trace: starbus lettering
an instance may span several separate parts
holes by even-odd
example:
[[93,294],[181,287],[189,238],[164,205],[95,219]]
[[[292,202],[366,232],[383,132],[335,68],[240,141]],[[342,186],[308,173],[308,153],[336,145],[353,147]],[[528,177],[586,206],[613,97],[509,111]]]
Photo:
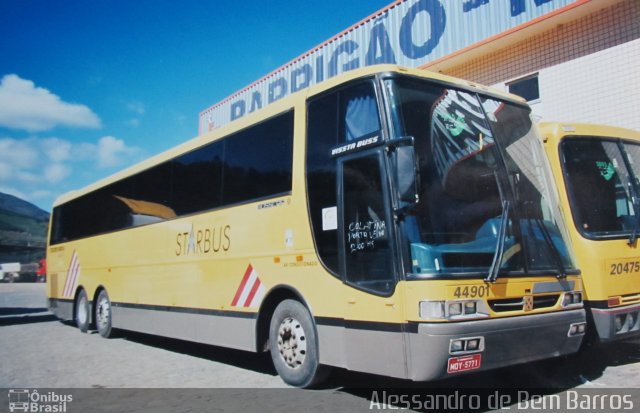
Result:
[[[369,65],[387,63],[393,64],[397,63],[396,52],[414,60],[424,58],[430,54],[440,42],[446,28],[446,12],[440,0],[417,0],[407,11],[402,19],[399,32],[389,32],[385,22],[386,15],[379,17],[369,31],[368,44],[362,45],[352,39],[346,39],[336,45],[331,54],[321,49],[317,57],[307,59],[308,63],[302,63],[291,71],[288,76],[284,74],[275,75],[272,79],[267,80],[266,90],[268,103],[274,102],[289,94],[310,86],[313,82],[318,83],[325,79],[325,70],[329,78],[344,72],[358,68],[362,65]],[[254,92],[231,103],[230,117],[232,121],[245,115],[249,105],[249,113],[261,108],[263,104],[263,96],[258,92]],[[416,44],[414,33],[417,26],[428,27],[430,31],[427,39]],[[394,52],[391,39],[395,37],[400,50]],[[325,56],[328,60],[325,66]]]
[[213,226],[202,229],[197,229],[192,225],[191,230],[187,232],[180,232],[176,234],[175,256],[181,256],[196,255],[217,253],[221,251],[228,251],[231,245],[230,232],[231,228],[230,225],[221,226],[217,227]]

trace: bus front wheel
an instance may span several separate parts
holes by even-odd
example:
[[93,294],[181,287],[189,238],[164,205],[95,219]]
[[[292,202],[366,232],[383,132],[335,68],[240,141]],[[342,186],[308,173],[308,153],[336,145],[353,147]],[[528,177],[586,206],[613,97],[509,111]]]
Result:
[[96,301],[95,312],[95,321],[96,327],[101,336],[105,338],[109,338],[113,336],[112,321],[112,307],[106,290],[101,290]]
[[80,331],[84,333],[88,331],[90,319],[90,309],[88,300],[87,295],[84,289],[81,289],[78,294],[76,299],[75,308],[75,318],[76,324]]
[[327,376],[328,368],[319,364],[319,358],[316,332],[313,320],[307,308],[296,300],[287,299],[281,302],[274,311],[270,324],[269,345],[272,361],[279,375],[287,384],[298,387],[307,388],[317,384]]

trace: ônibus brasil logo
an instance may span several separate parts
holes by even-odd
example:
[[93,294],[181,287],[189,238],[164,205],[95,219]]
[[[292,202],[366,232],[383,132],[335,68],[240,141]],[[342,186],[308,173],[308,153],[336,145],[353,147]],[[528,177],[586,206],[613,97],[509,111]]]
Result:
[[66,412],[68,404],[73,401],[73,396],[69,394],[60,394],[53,391],[49,391],[41,394],[37,389],[10,389],[8,394],[9,406],[9,412],[15,412],[19,411],[24,412],[54,412],[59,413]]

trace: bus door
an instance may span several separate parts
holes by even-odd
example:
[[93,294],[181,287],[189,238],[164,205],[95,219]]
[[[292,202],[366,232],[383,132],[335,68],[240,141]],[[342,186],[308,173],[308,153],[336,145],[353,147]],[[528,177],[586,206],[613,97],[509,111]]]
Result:
[[375,373],[404,376],[404,359],[405,353],[401,331],[403,307],[397,286],[395,258],[388,181],[386,172],[387,156],[384,147],[382,122],[375,79],[367,79],[331,91],[310,101],[308,105],[307,183],[309,202],[309,212],[318,255],[331,274],[341,279],[347,287],[341,290],[339,297],[333,297],[344,319],[343,340],[347,368],[370,372],[383,362],[388,368],[383,371],[376,369]]
[[338,159],[338,203],[340,212],[338,229],[339,261],[344,282],[350,286],[346,296],[347,302],[345,317],[347,356],[349,368],[366,371],[376,367],[375,372],[381,373],[379,361],[384,360],[384,374],[405,377],[405,349],[401,318],[403,306],[401,293],[396,291],[396,269],[394,256],[392,224],[387,184],[383,149],[379,147]]

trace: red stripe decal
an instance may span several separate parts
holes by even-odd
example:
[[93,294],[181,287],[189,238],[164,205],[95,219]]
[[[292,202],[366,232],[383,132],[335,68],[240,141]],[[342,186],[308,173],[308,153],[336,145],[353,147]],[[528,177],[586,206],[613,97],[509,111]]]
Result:
[[249,307],[249,306],[261,284],[260,280],[257,277],[254,283],[248,296],[243,305],[245,307]]
[[244,288],[253,270],[253,269],[250,263],[247,268],[244,276],[231,304],[232,306],[236,306]]
[[69,267],[65,284],[63,291],[63,296],[71,296],[73,292],[73,287],[77,279],[78,274],[79,270],[79,263],[78,256],[75,250],[72,255],[71,261]]

